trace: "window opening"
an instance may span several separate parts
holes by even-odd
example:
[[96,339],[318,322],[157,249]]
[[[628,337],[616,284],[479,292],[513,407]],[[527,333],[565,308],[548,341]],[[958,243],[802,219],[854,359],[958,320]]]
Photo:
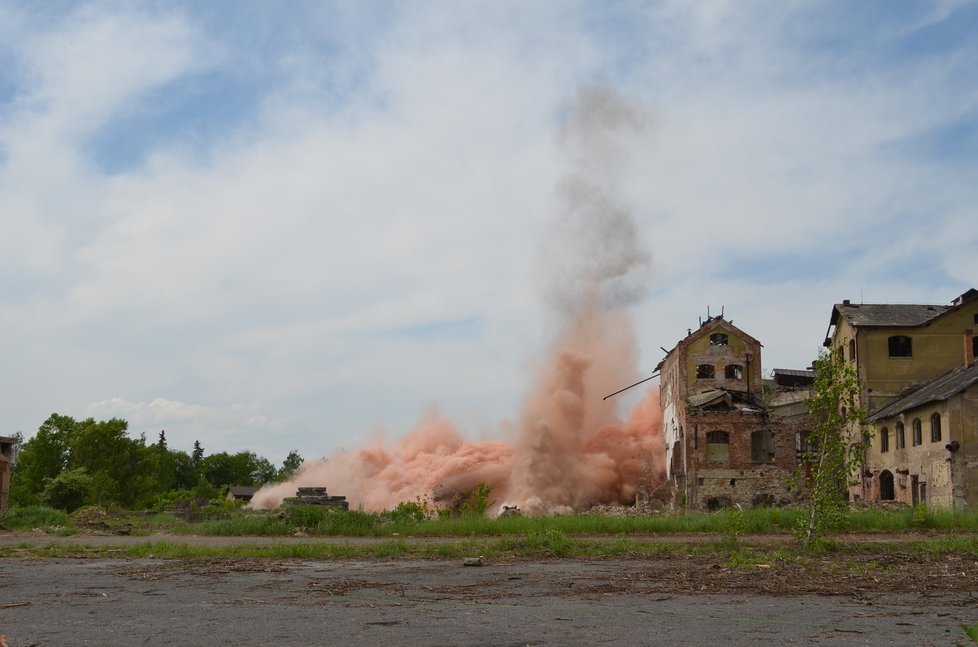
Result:
[[849,359],[851,362],[855,362],[856,356],[856,343],[854,339],[849,341]]
[[697,366],[696,373],[696,379],[713,379],[715,375],[715,370],[713,365],[707,364],[702,364]]
[[910,337],[900,335],[888,337],[889,357],[912,357],[912,341]]
[[942,440],[941,417],[939,413],[936,413],[931,416],[930,422],[931,428],[931,442],[938,442]]
[[892,473],[888,470],[883,470],[879,475],[880,497],[879,495],[880,500],[889,501],[894,500],[895,496],[894,487],[894,478]]
[[912,442],[914,446],[920,445],[922,443],[921,422],[919,418],[915,418],[912,423],[913,435]]
[[721,333],[714,333],[710,335],[710,345],[721,345],[725,346],[728,345],[728,335]]
[[766,430],[758,430],[751,433],[752,462],[757,463],[764,463],[772,461],[775,458],[773,432]]
[[753,432],[750,436],[750,447],[751,461],[755,463],[767,463],[774,460],[774,434],[766,429]]
[[743,378],[743,367],[739,365],[727,365],[725,368],[725,379],[742,380]]
[[722,431],[711,431],[706,434],[707,444],[707,461],[725,463],[729,462],[729,433]]
[[889,431],[887,427],[883,427],[880,432],[880,452],[885,453],[889,451]]
[[905,430],[903,422],[897,422],[895,427],[896,445],[896,449],[903,449],[905,446]]
[[803,431],[796,433],[796,458],[800,461],[808,458],[817,451],[817,445],[810,431]]

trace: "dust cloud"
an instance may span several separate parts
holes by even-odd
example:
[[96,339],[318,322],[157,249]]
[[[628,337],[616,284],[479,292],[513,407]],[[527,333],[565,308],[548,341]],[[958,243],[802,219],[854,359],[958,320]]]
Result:
[[558,189],[558,212],[540,255],[543,293],[556,318],[556,336],[524,398],[517,423],[500,428],[500,440],[471,441],[434,409],[411,431],[396,443],[377,442],[354,451],[336,453],[327,460],[307,461],[291,481],[262,488],[252,500],[251,507],[271,510],[302,486],[327,486],[332,494],[346,494],[352,506],[372,511],[394,508],[399,502],[425,498],[440,506],[449,505],[484,482],[490,486],[495,504],[517,505],[530,514],[550,514],[602,504],[631,504],[640,489],[650,492],[664,480],[664,445],[657,385],[652,387],[623,421],[615,399],[602,397],[638,379],[636,338],[626,308],[644,295],[650,256],[627,209],[617,202],[616,178],[626,159],[626,142],[644,129],[644,116],[611,88],[598,86],[582,89],[567,114],[557,141],[568,160],[568,170]]

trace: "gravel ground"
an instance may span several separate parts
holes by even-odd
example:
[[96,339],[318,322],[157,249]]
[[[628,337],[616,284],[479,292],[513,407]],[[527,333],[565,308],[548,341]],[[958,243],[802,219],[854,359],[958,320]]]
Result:
[[889,557],[885,562],[839,557],[734,568],[708,556],[667,556],[660,559],[604,559],[490,560],[478,567],[464,567],[461,560],[342,560],[320,561],[221,559],[38,559],[14,557],[0,560],[0,630],[10,647],[77,645],[585,645],[607,644],[740,645],[953,645],[964,638],[958,624],[978,622],[978,564],[965,555],[932,559]]

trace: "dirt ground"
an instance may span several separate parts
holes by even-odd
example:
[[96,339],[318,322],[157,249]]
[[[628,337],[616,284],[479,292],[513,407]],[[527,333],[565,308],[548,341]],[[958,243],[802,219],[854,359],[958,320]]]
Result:
[[11,557],[0,560],[0,630],[10,647],[77,645],[354,645],[572,645],[585,644],[762,645],[952,645],[965,639],[958,624],[978,622],[978,561],[968,556],[917,557],[906,554],[879,558],[838,556],[734,567],[720,557],[671,555],[650,559],[493,559],[469,568],[460,560],[331,560],[327,561],[232,559],[42,559]]

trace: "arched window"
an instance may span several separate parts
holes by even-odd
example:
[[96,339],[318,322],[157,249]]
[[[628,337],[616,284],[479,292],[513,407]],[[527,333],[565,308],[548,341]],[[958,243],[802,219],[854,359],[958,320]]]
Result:
[[899,335],[897,336],[892,336],[888,338],[889,357],[912,357],[912,342],[910,337]]
[[715,375],[715,370],[713,365],[707,364],[702,364],[697,366],[696,373],[696,379],[713,379]]
[[724,333],[714,333],[710,335],[710,345],[721,345],[725,346],[728,345],[728,335]]
[[887,470],[883,470],[879,475],[879,480],[880,492],[879,496],[880,500],[889,501],[894,500],[895,496],[894,487],[894,478],[892,473]]
[[922,441],[921,422],[919,418],[914,418],[912,425],[913,433],[912,442],[914,446],[920,445]]
[[896,445],[896,449],[903,449],[905,446],[905,430],[903,422],[897,422],[895,426]]
[[725,379],[739,380],[743,379],[743,367],[739,365],[732,364],[725,367]]
[[729,433],[724,431],[711,431],[706,434],[707,444],[707,461],[712,462],[720,462],[725,463],[729,462]]
[[883,427],[880,432],[880,452],[885,453],[889,451],[889,431],[887,427]]
[[934,413],[931,417],[930,421],[931,429],[931,442],[938,442],[942,440],[941,417],[939,413]]

